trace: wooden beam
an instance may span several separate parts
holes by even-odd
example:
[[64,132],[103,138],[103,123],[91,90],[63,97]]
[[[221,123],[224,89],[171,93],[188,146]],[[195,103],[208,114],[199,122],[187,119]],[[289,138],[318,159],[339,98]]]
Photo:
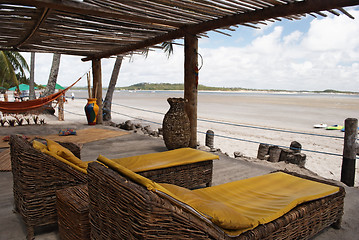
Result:
[[103,123],[102,108],[102,79],[101,74],[102,76],[101,69],[101,59],[95,59],[93,60],[92,61],[93,81],[93,86],[92,97],[97,99],[97,104],[99,108],[96,124],[101,124]]
[[330,10],[350,6],[359,5],[359,0],[308,0],[306,1],[294,2],[282,5],[277,5],[273,7],[264,8],[264,9],[226,16],[222,18],[207,21],[191,25],[186,25],[176,30],[167,33],[138,43],[123,47],[116,48],[102,53],[87,57],[82,59],[84,61],[88,61],[97,58],[107,58],[113,55],[117,55],[126,53],[158,44],[167,41],[184,37],[187,34],[197,34],[220,28],[231,26],[231,25],[244,24],[252,22],[264,21],[270,19],[288,16]]
[[40,17],[39,17],[35,23],[34,27],[19,41],[19,43],[14,46],[15,49],[22,46],[24,44],[33,36],[43,23],[46,19],[50,12],[50,9],[48,8],[44,8],[42,12]]
[[118,20],[125,20],[156,25],[160,25],[176,27],[182,26],[184,25],[177,21],[173,21],[156,18],[150,17],[141,17],[134,14],[124,14],[113,11],[107,10],[94,5],[89,4],[85,2],[66,1],[52,0],[14,0],[10,1],[0,0],[0,3],[7,3],[23,5],[32,6],[40,8],[50,8],[55,10],[64,11],[77,14],[81,14],[85,15],[102,17],[111,18]]
[[197,144],[197,105],[198,83],[198,59],[197,55],[198,49],[198,40],[196,36],[189,34],[185,36],[185,50],[184,71],[185,71],[184,78],[185,76],[184,83],[184,98],[188,100],[185,106],[185,109],[190,121],[191,136],[190,139],[190,146],[188,147],[196,148]]
[[353,187],[355,182],[356,162],[356,140],[358,136],[358,119],[354,118],[347,118],[345,121],[345,126],[344,124],[345,130],[344,141],[343,156],[341,174],[341,182],[345,183],[348,186]]

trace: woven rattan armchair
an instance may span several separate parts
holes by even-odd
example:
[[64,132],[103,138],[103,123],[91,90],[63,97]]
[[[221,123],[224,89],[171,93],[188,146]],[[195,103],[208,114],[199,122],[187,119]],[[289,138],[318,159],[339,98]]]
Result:
[[[31,143],[18,136],[13,135],[10,137],[11,159],[13,178],[13,186],[15,209],[22,217],[27,227],[27,239],[34,239],[34,228],[46,225],[57,224],[56,197],[56,190],[85,183],[87,182],[87,176],[83,173],[79,172],[68,165],[52,157],[33,148]],[[63,146],[67,148],[71,151],[78,157],[80,157],[80,148],[76,144],[70,143],[59,143]]]
[[339,192],[322,198],[301,204],[279,218],[234,237],[228,235],[219,227],[192,209],[187,207],[162,195],[151,191],[113,170],[96,163],[90,163],[88,170],[89,181],[88,185],[90,201],[91,239],[277,239],[308,239],[330,225],[339,228],[343,212],[343,205],[345,192],[341,186]]

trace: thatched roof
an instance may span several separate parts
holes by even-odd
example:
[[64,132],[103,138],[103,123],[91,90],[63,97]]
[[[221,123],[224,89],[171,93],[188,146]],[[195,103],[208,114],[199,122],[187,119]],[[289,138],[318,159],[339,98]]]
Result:
[[351,17],[342,7],[359,5],[359,0],[203,0],[66,0],[14,0],[8,1],[0,0],[0,50],[47,52],[53,52],[65,54],[85,56],[85,60],[96,59],[113,55],[124,54],[152,46],[173,39],[181,38],[188,34],[200,36],[211,30],[232,29],[232,26],[241,25],[256,27],[269,21],[279,21],[283,18],[297,20],[308,15],[320,16],[345,14]]

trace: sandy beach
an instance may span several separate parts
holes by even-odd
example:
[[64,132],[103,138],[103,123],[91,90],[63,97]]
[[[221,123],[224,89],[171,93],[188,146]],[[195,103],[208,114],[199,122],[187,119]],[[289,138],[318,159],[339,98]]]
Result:
[[[198,96],[198,134],[197,138],[200,144],[204,146],[205,138],[205,132],[210,129],[214,131],[215,135],[214,146],[230,156],[237,151],[242,153],[252,161],[262,164],[276,164],[260,161],[256,159],[259,143],[265,143],[288,147],[292,141],[297,141],[302,144],[303,152],[307,155],[306,168],[323,177],[335,180],[340,180],[344,133],[338,130],[333,131],[312,128],[314,124],[323,123],[330,125],[336,124],[343,125],[345,119],[350,117],[359,118],[359,96],[355,95],[323,94],[296,94],[274,93],[242,93],[200,92]],[[166,100],[169,97],[182,97],[183,93],[179,91],[138,91],[134,92],[122,91],[115,91],[112,108],[112,121],[118,123],[128,120],[145,125],[150,125],[153,130],[161,127],[164,114],[168,111],[169,106]],[[67,93],[68,101],[65,105],[65,122],[87,123],[83,108],[86,103],[87,91],[71,91]],[[355,185],[359,186],[359,171],[357,166]],[[75,101],[70,98],[72,92],[75,94]]]

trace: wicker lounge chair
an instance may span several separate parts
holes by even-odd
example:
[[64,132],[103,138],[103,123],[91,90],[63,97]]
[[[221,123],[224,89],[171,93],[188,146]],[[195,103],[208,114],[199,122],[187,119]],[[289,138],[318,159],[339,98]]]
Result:
[[[15,209],[23,218],[27,227],[27,239],[34,239],[34,227],[42,226],[46,225],[57,224],[56,201],[55,194],[57,190],[67,187],[82,184],[87,182],[87,175],[74,169],[68,165],[58,160],[53,157],[39,151],[32,147],[32,144],[20,137],[12,135],[10,139],[11,160],[13,177],[13,186]],[[73,152],[75,156],[80,157],[80,149],[76,144],[70,143],[59,143]]]
[[[338,192],[321,198],[300,204],[278,218],[235,236],[227,234],[222,228],[216,225],[192,208],[187,205],[177,201],[162,192],[152,191],[136,182],[132,178],[119,173],[98,163],[90,163],[88,170],[89,181],[88,186],[90,201],[91,239],[308,239],[330,225],[339,228],[343,211],[343,206],[345,191],[341,186]],[[310,180],[319,181],[314,179]]]
[[[27,227],[28,239],[33,239],[34,235],[34,227],[53,224],[57,224],[56,197],[56,191],[65,188],[82,184],[87,183],[87,175],[58,160],[53,157],[33,148],[31,143],[17,136],[11,136],[10,140],[11,150],[11,157],[14,187],[14,192],[15,210],[20,213],[24,220]],[[138,173],[155,181],[166,183],[170,183],[189,188],[194,188],[203,185],[211,186],[213,165],[212,160],[207,160],[193,163],[160,168],[160,167],[146,171],[138,171]],[[72,151],[76,157],[80,157],[80,149],[76,144],[70,143],[59,143]],[[219,157],[213,154],[213,160]],[[166,155],[166,153],[156,153],[162,155]],[[129,160],[136,157],[130,157]]]

